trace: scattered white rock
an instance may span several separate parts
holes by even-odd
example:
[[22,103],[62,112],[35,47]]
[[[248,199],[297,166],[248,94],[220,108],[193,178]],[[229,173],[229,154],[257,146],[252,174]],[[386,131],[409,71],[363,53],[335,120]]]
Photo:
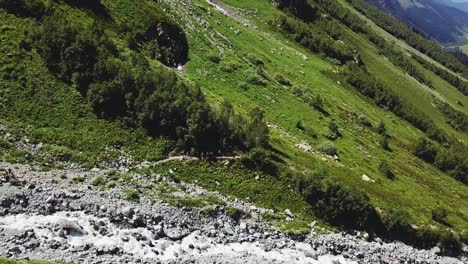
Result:
[[376,183],[375,182],[375,180],[372,180],[368,175],[364,174],[362,176],[362,180],[366,182]]

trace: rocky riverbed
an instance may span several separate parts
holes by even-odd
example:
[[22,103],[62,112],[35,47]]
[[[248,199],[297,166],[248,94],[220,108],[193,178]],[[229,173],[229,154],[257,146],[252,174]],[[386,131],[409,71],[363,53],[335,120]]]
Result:
[[[23,185],[15,186],[10,183],[3,183],[0,187],[0,257],[24,259],[39,259],[68,261],[78,263],[342,263],[468,263],[467,253],[457,258],[444,257],[437,255],[437,248],[430,251],[418,250],[400,243],[384,243],[380,241],[368,241],[359,236],[339,233],[335,234],[321,234],[313,233],[308,237],[294,239],[261,223],[256,216],[259,211],[266,210],[238,201],[231,201],[229,206],[240,208],[253,217],[236,221],[226,215],[223,206],[213,205],[203,209],[197,209],[185,207],[175,207],[161,201],[150,201],[142,197],[139,203],[130,202],[125,197],[122,186],[105,190],[100,190],[90,184],[88,176],[82,183],[70,179],[91,173],[81,169],[65,169],[61,171],[40,172],[25,165],[0,164],[4,168],[12,168],[17,178],[23,181]],[[213,193],[220,199],[227,200],[221,194]],[[199,192],[204,190],[196,186],[191,186]],[[92,174],[97,175],[103,172],[96,170]],[[68,177],[58,177],[64,174]]]

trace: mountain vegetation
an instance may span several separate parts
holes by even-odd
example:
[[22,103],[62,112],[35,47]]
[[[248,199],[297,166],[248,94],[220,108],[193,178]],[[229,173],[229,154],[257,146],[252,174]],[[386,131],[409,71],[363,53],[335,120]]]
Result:
[[[108,162],[118,162],[123,153],[131,155],[134,164],[162,160],[174,154],[200,158],[196,161],[154,165],[153,169],[134,170],[144,176],[177,168],[176,179],[199,184],[206,188],[280,212],[290,210],[297,216],[289,222],[273,218],[273,224],[292,234],[307,234],[311,220],[330,230],[364,230],[387,239],[394,239],[423,248],[439,245],[445,253],[457,252],[468,239],[468,130],[467,67],[432,41],[362,0],[291,0],[151,1],[108,0],[92,1],[56,0],[0,0],[0,37],[2,41],[0,63],[0,122],[13,131],[15,136],[43,146],[49,155],[40,158],[27,150],[17,151],[11,140],[1,139],[2,160],[13,162],[35,164],[50,169],[66,160],[88,168],[99,167]],[[130,190],[127,197],[137,202],[141,199],[139,190]],[[228,163],[215,160],[228,156]],[[103,185],[102,180],[95,180],[96,187]]]

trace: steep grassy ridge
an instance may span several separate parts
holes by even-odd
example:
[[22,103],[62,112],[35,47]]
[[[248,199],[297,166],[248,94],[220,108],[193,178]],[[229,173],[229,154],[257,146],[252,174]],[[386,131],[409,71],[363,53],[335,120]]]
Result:
[[[11,11],[0,11],[1,51],[8,56],[0,56],[1,74],[1,106],[2,122],[17,130],[18,137],[27,136],[35,143],[42,142],[62,157],[65,151],[68,160],[98,167],[105,159],[118,160],[120,155],[131,154],[136,161],[161,159],[205,130],[196,130],[198,124],[211,124],[219,131],[217,125],[227,123],[226,132],[232,127],[251,142],[265,141],[263,125],[253,126],[255,120],[263,121],[263,114],[255,108],[263,108],[270,132],[266,153],[257,149],[247,154],[236,148],[245,157],[228,168],[221,162],[193,162],[158,165],[141,172],[149,175],[175,166],[180,173],[174,176],[232,196],[282,211],[288,208],[298,217],[291,222],[273,220],[279,227],[294,233],[307,233],[309,223],[317,216],[304,192],[299,191],[300,179],[309,177],[324,182],[323,189],[313,191],[337,193],[334,183],[367,194],[376,212],[384,219],[399,215],[397,219],[416,226],[422,231],[434,228],[435,232],[453,231],[466,240],[468,224],[468,187],[415,156],[413,152],[414,146],[425,134],[404,119],[381,107],[344,81],[345,66],[326,54],[315,53],[303,47],[279,28],[279,18],[287,15],[269,0],[222,0],[217,4],[207,1],[152,1],[102,0],[98,10],[74,4],[70,1],[54,3],[45,0],[68,19],[84,27],[98,28],[117,51],[105,65],[114,65],[115,60],[129,66],[118,72],[119,87],[130,87],[123,77],[145,76],[149,81],[153,77],[138,72],[157,73],[179,80],[195,92],[199,86],[205,97],[188,93],[179,100],[186,102],[196,98],[195,109],[209,109],[206,119],[199,119],[203,114],[186,117],[181,128],[169,127],[178,131],[175,138],[165,134],[152,133],[141,119],[152,117],[145,111],[158,103],[140,105],[136,99],[135,107],[114,118],[109,118],[97,111],[93,102],[102,102],[80,94],[75,78],[63,79],[45,66],[43,54],[34,47],[27,49],[31,33],[37,31],[43,19],[15,14]],[[339,23],[335,23],[342,39],[332,41],[337,45],[353,45],[369,73],[391,89],[402,101],[426,114],[439,129],[459,140],[468,140],[467,134],[454,129],[432,103],[432,96],[439,98],[461,112],[468,113],[468,100],[450,84],[411,60],[432,84],[433,88],[423,85],[382,55],[366,36]],[[188,58],[175,56],[187,52],[182,48],[174,53],[184,41],[179,33],[174,37],[180,41],[159,42],[153,29],[159,22],[172,24],[171,28],[179,28],[174,21],[183,29],[189,48]],[[431,213],[438,208],[446,208],[448,225],[434,220]],[[25,163],[24,155],[14,152],[7,143],[4,158]],[[141,86],[124,94],[125,105],[129,106]],[[92,76],[97,84],[109,84],[115,75],[103,81],[100,76]],[[372,29],[389,39],[388,34],[373,24]],[[366,200],[361,195],[347,197],[353,202]],[[160,84],[157,80],[141,89],[152,89]],[[108,114],[115,110],[114,100],[109,100]],[[238,116],[229,110],[224,100],[231,102]],[[273,160],[277,168],[271,170],[268,160]],[[393,38],[398,47],[406,46],[403,42]],[[116,144],[124,146],[119,150],[108,147]],[[229,113],[227,122],[220,113]],[[103,85],[103,94],[111,88]],[[173,102],[169,95],[163,102]],[[164,18],[162,22],[148,18]],[[167,66],[180,66],[178,70]],[[164,94],[172,94],[163,88]],[[395,177],[389,177],[389,169]],[[325,220],[321,225],[329,227]],[[358,12],[345,4],[354,13]]]
[[[272,144],[292,168],[307,174],[319,167],[326,167],[334,177],[347,184],[363,190],[370,195],[374,204],[380,208],[404,209],[409,212],[414,221],[423,225],[429,223],[432,207],[455,205],[459,209],[452,208],[452,219],[460,225],[460,231],[466,229],[466,205],[463,200],[466,187],[456,182],[415,158],[411,152],[411,147],[422,133],[396,116],[377,108],[372,102],[349,87],[329,77],[338,67],[309,52],[285,37],[270,22],[283,14],[267,1],[224,1],[223,9],[230,14],[226,16],[204,1],[195,1],[189,11],[196,15],[190,16],[188,8],[181,4],[176,7],[166,6],[176,20],[186,25],[186,29],[192,49],[185,73],[190,79],[200,83],[209,96],[215,100],[228,97],[240,110],[260,105],[266,111],[267,119],[271,124]],[[370,71],[380,77],[415,106],[422,102],[421,109],[430,112],[436,122],[447,131],[465,138],[467,134],[460,134],[444,124],[443,118],[431,104],[431,90],[409,77],[378,54],[378,50],[361,36],[345,29],[362,52]],[[344,136],[335,142],[341,162],[336,164],[316,151],[311,153],[303,150],[309,146],[315,150],[325,139],[328,123],[334,120]],[[390,145],[392,152],[385,151],[379,145],[380,136],[371,129],[359,124],[359,116],[364,116],[375,126],[382,120],[386,125],[391,136]],[[251,54],[263,61],[266,85],[254,85],[245,81],[251,72],[259,72],[258,68],[249,61]],[[294,93],[299,88],[312,97],[320,96],[325,102],[325,115],[309,106]],[[397,176],[397,180],[391,181],[382,176],[378,169],[381,160],[389,161]],[[295,124],[300,121],[319,135],[315,138],[298,129]],[[279,74],[290,80],[293,86],[281,85],[273,78]],[[377,181],[373,183],[361,181],[361,174],[369,175]],[[224,65],[236,65],[234,72],[223,71]],[[209,59],[214,54],[220,58],[220,63],[214,63]],[[431,78],[439,78],[426,71]],[[450,193],[441,197],[439,192]],[[428,99],[418,98],[417,93]],[[456,92],[453,87],[446,89]]]

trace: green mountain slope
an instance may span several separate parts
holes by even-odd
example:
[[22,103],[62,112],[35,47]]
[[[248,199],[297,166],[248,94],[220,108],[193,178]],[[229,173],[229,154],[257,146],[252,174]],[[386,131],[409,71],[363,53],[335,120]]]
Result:
[[[264,0],[180,1],[141,1],[138,5],[129,0],[102,0],[98,6],[77,4],[73,1],[24,1],[24,7],[12,7],[0,1],[4,9],[0,12],[1,52],[8,55],[0,57],[1,77],[0,111],[2,123],[35,141],[45,143],[48,156],[26,158],[6,143],[1,145],[5,160],[48,164],[61,158],[93,167],[102,165],[107,159],[118,160],[122,152],[131,153],[134,162],[159,160],[174,152],[196,155],[209,152],[243,156],[233,169],[224,168],[221,162],[174,163],[169,165],[179,168],[181,178],[280,211],[290,209],[299,216],[292,222],[271,218],[274,224],[293,233],[307,232],[310,221],[319,218],[322,226],[366,229],[424,247],[430,247],[453,232],[466,244],[468,223],[468,189],[466,185],[466,154],[468,100],[463,93],[466,83],[461,66],[446,69],[447,60],[434,57],[391,35],[346,1],[333,2],[340,8],[331,7],[329,1],[273,1]],[[79,48],[91,46],[99,61],[88,65],[73,62],[88,62],[93,59],[68,60],[69,56],[84,53],[67,50],[58,64],[46,49],[57,39],[71,35],[69,46]],[[66,22],[75,25],[48,39],[47,25],[59,25]],[[443,208],[449,215],[442,221],[432,215]],[[306,5],[314,14],[297,12],[300,5]],[[117,144],[123,147],[117,150],[109,147]],[[64,21],[53,20],[57,13]],[[40,3],[41,11],[30,3]],[[343,223],[343,216],[353,215]],[[167,168],[161,164],[155,171]]]

